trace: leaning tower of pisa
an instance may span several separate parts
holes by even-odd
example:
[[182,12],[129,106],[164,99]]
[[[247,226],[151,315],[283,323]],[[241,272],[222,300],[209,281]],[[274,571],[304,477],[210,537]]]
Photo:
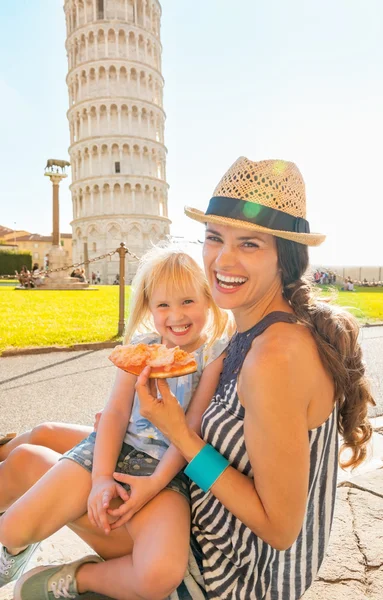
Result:
[[[148,247],[170,233],[167,207],[166,150],[164,143],[163,78],[161,72],[161,54],[160,31],[161,6],[158,0],[65,0],[64,9],[66,18],[68,67],[67,83],[69,96],[70,158],[72,170],[73,236],[73,259],[77,262],[98,256],[117,248],[122,240],[136,255],[141,256]],[[118,258],[115,254],[112,259],[92,264],[93,270],[100,270],[103,283],[111,283],[118,272]],[[127,258],[126,278],[130,280],[136,269],[136,261]]]

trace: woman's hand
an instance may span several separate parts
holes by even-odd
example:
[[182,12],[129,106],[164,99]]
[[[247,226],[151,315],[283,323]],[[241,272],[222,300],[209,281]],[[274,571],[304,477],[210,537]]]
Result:
[[114,478],[123,483],[130,485],[131,489],[129,499],[116,509],[109,509],[108,514],[117,519],[111,526],[112,530],[117,528],[129,521],[138,511],[161,491],[162,487],[154,476],[142,476],[138,477],[116,472],[113,475]]
[[110,533],[111,529],[107,513],[110,503],[113,498],[121,498],[125,503],[129,498],[129,493],[120,485],[114,481],[114,479],[108,476],[101,476],[96,478],[93,482],[92,488],[88,498],[88,516],[91,523],[96,526],[104,530],[106,534]]
[[135,387],[140,403],[140,414],[147,419],[156,427],[171,441],[177,445],[177,441],[188,429],[185,414],[177,399],[171,392],[165,379],[149,379],[150,367],[146,367],[139,376]]

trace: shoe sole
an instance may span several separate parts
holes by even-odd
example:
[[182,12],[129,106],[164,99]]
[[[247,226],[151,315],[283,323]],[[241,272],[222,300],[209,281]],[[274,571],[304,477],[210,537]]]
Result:
[[20,594],[23,583],[31,576],[48,569],[52,567],[50,566],[41,566],[35,568],[28,571],[19,578],[16,583],[14,590],[13,596],[13,600],[23,600],[21,595]]

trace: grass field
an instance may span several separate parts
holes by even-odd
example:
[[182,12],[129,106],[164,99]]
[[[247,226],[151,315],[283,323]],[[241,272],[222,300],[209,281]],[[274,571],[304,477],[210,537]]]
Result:
[[[101,341],[117,339],[119,295],[119,286],[99,286],[95,289],[79,291],[29,290],[19,290],[6,286],[0,286],[0,354],[6,348],[55,345],[66,346],[76,343]],[[130,288],[126,287],[126,303],[129,297]]]
[[354,292],[348,292],[342,291],[338,288],[332,288],[330,289],[326,286],[322,286],[322,294],[326,296],[334,294],[334,302],[350,311],[353,315],[357,317],[361,324],[372,323],[378,321],[383,322],[383,288],[372,288],[356,287]]
[[[0,354],[7,348],[23,348],[31,346],[47,346],[51,345],[68,346],[76,343],[117,340],[118,314],[118,286],[98,286],[95,290],[73,291],[64,291],[16,290],[12,287],[0,285]],[[357,292],[343,292],[336,289],[333,293],[335,302],[350,310],[363,324],[383,320],[383,288],[357,288]],[[328,288],[324,287],[321,294],[328,297]],[[130,288],[126,287],[126,305],[129,297]]]

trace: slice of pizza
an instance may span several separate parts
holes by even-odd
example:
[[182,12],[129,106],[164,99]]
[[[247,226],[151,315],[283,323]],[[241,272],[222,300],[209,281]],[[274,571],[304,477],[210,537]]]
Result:
[[162,344],[148,344],[140,343],[135,345],[131,344],[127,345],[118,346],[114,348],[109,358],[116,366],[125,371],[138,376],[147,365],[151,367],[150,378],[166,378],[177,377],[192,373],[197,370],[197,363],[193,353],[188,353],[177,346],[172,348],[168,348]]

